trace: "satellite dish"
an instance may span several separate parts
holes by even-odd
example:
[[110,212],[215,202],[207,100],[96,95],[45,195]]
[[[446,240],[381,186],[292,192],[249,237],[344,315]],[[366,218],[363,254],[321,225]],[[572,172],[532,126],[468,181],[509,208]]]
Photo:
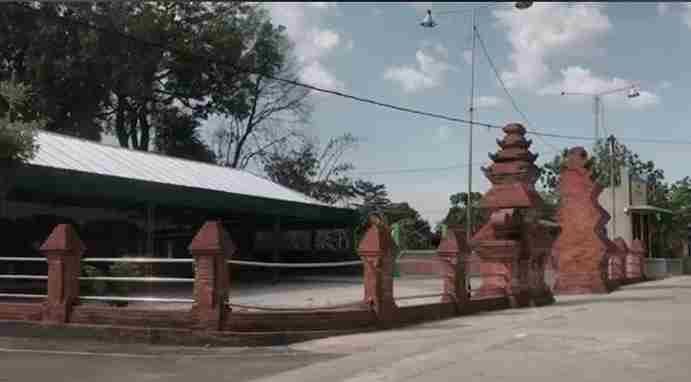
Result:
[[437,24],[433,19],[432,17],[431,10],[427,10],[427,14],[420,24],[421,26],[429,28],[435,27]]

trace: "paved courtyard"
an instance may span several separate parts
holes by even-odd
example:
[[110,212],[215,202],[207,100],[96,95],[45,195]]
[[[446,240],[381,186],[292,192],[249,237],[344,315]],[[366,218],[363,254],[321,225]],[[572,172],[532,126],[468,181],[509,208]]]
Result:
[[609,295],[559,297],[557,304],[549,307],[502,311],[463,317],[396,330],[323,339],[291,346],[253,349],[223,348],[179,348],[136,345],[107,345],[94,343],[1,338],[0,343],[0,381],[151,381],[299,381],[303,382],[426,381],[469,380],[474,381],[627,381],[687,381],[691,372],[691,331],[689,325],[691,314],[691,277],[686,276],[629,286]]

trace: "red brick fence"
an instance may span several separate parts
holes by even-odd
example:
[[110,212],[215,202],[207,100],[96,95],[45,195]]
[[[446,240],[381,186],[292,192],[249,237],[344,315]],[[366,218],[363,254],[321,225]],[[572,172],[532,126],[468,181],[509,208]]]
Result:
[[[437,256],[441,278],[438,302],[409,306],[398,306],[394,297],[392,271],[393,261],[392,240],[387,226],[375,217],[358,248],[364,270],[364,299],[359,303],[327,309],[267,309],[268,311],[236,311],[228,297],[232,277],[228,264],[236,247],[219,222],[207,222],[198,233],[189,247],[196,269],[193,284],[192,309],[163,310],[128,308],[83,303],[86,296],[80,299],[80,276],[81,256],[85,249],[75,230],[69,225],[58,225],[40,248],[45,258],[34,259],[48,262],[46,297],[38,296],[38,302],[0,302],[0,321],[20,321],[62,326],[66,328],[83,325],[104,327],[110,330],[128,328],[135,331],[147,328],[232,335],[236,334],[306,332],[322,335],[394,327],[421,321],[447,318],[463,314],[509,307],[508,296],[499,296],[481,299],[469,299],[466,289],[462,255],[467,249],[463,231],[449,230],[448,236],[440,245]],[[0,293],[0,297],[18,297]]]

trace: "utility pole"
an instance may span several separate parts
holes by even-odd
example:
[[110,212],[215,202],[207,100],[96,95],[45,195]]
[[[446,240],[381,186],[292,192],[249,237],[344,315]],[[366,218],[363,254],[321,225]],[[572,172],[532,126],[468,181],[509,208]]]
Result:
[[[468,163],[468,191],[466,211],[466,232],[468,241],[470,241],[472,234],[472,200],[471,196],[472,192],[472,170],[473,146],[474,108],[475,64],[475,57],[477,28],[476,11],[482,9],[486,9],[499,4],[491,3],[481,6],[473,7],[469,10],[472,14],[471,30],[472,38],[471,63],[471,83],[470,96],[469,119]],[[437,26],[437,22],[433,19],[431,10],[427,10],[427,14],[420,23],[421,26],[427,28],[433,28]],[[535,2],[527,1],[513,3],[516,9],[523,10],[530,8]],[[469,12],[466,10],[457,11],[443,12],[440,14],[461,13]]]
[[470,243],[472,236],[473,225],[472,224],[472,173],[473,167],[472,163],[473,155],[473,130],[474,108],[474,93],[475,71],[476,29],[476,9],[472,8],[472,24],[471,28],[472,38],[471,63],[471,83],[469,107],[469,132],[468,165],[468,188],[466,212],[467,225],[466,226],[467,242]]
[[616,184],[615,179],[615,139],[614,135],[610,135],[608,139],[610,146],[610,181],[611,195],[612,209],[611,207],[612,215],[612,230],[611,239],[615,238],[617,233],[616,226],[616,201],[615,188]]

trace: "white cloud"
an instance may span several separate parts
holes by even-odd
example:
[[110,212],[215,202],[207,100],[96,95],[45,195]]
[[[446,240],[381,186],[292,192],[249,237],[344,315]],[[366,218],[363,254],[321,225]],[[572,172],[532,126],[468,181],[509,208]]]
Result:
[[286,32],[295,45],[294,51],[299,64],[303,68],[300,74],[300,80],[316,86],[330,88],[334,87],[340,90],[344,90],[344,83],[337,78],[324,64],[324,60],[341,46],[344,40],[338,32],[322,26],[321,22],[323,14],[335,8],[337,4],[329,2],[295,3],[272,3],[261,3],[268,9],[273,22],[286,26]]
[[315,32],[314,39],[314,44],[321,49],[328,52],[337,46],[340,42],[340,38],[339,34],[331,30],[320,30]]
[[503,105],[504,104],[504,100],[498,97],[490,96],[477,96],[474,102],[476,108],[491,108]]
[[657,12],[660,16],[664,15],[668,12],[669,8],[669,4],[667,3],[662,2],[657,4]]
[[691,3],[686,3],[685,6],[684,12],[682,15],[683,22],[691,29]]
[[437,87],[441,84],[447,72],[456,69],[443,58],[438,56],[448,56],[448,51],[440,44],[433,50],[437,55],[424,48],[418,49],[416,53],[416,65],[410,66],[396,66],[387,68],[383,78],[399,83],[405,92],[410,93]]
[[332,90],[343,91],[345,90],[345,84],[339,80],[318,61],[313,61],[303,69],[301,77],[307,82],[314,85]]
[[509,88],[536,89],[549,80],[553,72],[550,65],[555,58],[570,55],[582,56],[588,54],[592,49],[596,40],[612,28],[609,18],[602,11],[603,7],[597,4],[537,3],[527,11],[512,9],[493,11],[499,25],[506,28],[507,38],[511,45],[512,50],[509,56],[512,68],[501,74]]
[[[571,66],[561,70],[561,79],[539,90],[537,94],[546,95],[558,95],[563,91],[579,93],[596,93],[612,89],[626,87],[634,82],[627,80],[615,77],[611,79],[606,79],[593,75],[590,70],[579,66]],[[628,98],[625,93],[608,97],[608,105],[619,107],[628,106],[637,109],[641,109],[659,104],[661,99],[657,94],[644,90],[640,90],[640,95],[635,98]],[[588,101],[590,97],[569,97],[569,99],[579,99],[582,101]]]
[[472,51],[468,49],[463,51],[462,54],[463,59],[466,64],[470,65],[472,61]]
[[668,81],[662,81],[659,86],[661,90],[662,89],[667,89],[671,87],[672,85],[672,83]]
[[437,133],[437,139],[440,141],[445,141],[449,139],[451,135],[452,129],[448,126],[439,126]]

